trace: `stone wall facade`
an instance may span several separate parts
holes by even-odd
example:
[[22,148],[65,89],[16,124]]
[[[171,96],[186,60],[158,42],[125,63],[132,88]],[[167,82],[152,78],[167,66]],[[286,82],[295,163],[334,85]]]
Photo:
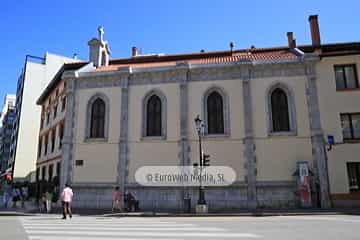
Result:
[[[153,187],[148,187],[134,186],[125,188],[137,197],[139,201],[139,206],[141,211],[170,212],[180,212],[184,211],[183,188],[175,188],[163,187],[159,188]],[[221,212],[237,210],[242,210],[252,208],[251,202],[247,198],[247,188],[246,183],[225,188],[208,187],[205,191],[205,198],[208,205],[212,212]],[[299,200],[295,194],[296,189],[293,183],[281,186],[259,186],[256,193],[257,199],[257,208],[272,208],[276,209],[283,208],[294,208],[298,207]],[[96,187],[74,186],[73,190],[75,194],[73,205],[75,208],[108,209],[112,209],[112,198],[113,186],[101,186]],[[194,211],[198,200],[198,188],[192,187],[187,189],[188,195],[191,201],[191,210]]]
[[[191,197],[192,207],[197,203],[197,188],[168,188],[142,187],[137,185],[134,178],[135,171],[139,166],[154,165],[191,165],[198,160],[197,139],[193,124],[193,118],[203,111],[202,97],[208,89],[218,88],[226,94],[229,104],[228,131],[222,136],[204,136],[205,150],[212,155],[214,165],[232,166],[237,169],[237,183],[227,187],[210,188],[206,189],[206,199],[211,210],[225,210],[249,208],[286,208],[297,207],[295,180],[293,176],[297,161],[308,161],[312,168],[321,168],[314,171],[319,182],[324,186],[321,190],[323,207],[329,206],[328,179],[326,175],[325,153],[315,149],[324,149],[326,143],[317,137],[322,132],[318,111],[316,81],[315,65],[319,60],[317,56],[311,54],[292,61],[264,62],[260,64],[244,63],[210,66],[191,65],[182,63],[170,68],[134,69],[129,68],[108,72],[67,72],[63,76],[67,83],[67,94],[68,104],[65,126],[62,185],[67,182],[73,185],[75,193],[74,207],[106,208],[111,206],[112,190],[116,184],[122,192],[131,191],[140,202],[140,207],[145,210],[182,210],[185,196]],[[274,136],[269,133],[266,113],[267,105],[266,99],[267,90],[280,82],[292,89],[296,111],[296,132]],[[159,139],[147,139],[142,137],[142,106],[141,99],[154,89],[163,93],[166,98],[167,120],[165,137]],[[87,112],[85,106],[91,97],[99,94],[106,95],[109,100],[109,135],[103,140],[87,141],[85,137]],[[279,155],[274,148],[284,152],[278,156],[289,156],[283,160],[286,167],[278,166],[280,159],[270,157]],[[84,160],[84,166],[80,167],[74,165],[77,159]],[[290,149],[300,147],[301,155]],[[288,145],[288,149],[280,146],[281,141]],[[117,169],[110,172],[101,169]]]

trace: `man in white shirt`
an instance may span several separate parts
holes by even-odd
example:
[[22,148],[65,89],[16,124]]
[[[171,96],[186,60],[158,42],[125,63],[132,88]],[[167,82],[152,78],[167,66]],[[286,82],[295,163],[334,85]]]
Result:
[[71,204],[73,196],[73,192],[69,184],[65,184],[65,188],[63,190],[61,195],[61,199],[63,207],[63,218],[61,219],[66,219],[67,213],[71,219],[72,217]]

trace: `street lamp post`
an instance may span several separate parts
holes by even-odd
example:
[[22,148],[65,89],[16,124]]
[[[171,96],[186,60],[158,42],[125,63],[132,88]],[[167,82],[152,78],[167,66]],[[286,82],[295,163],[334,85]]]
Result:
[[203,131],[203,127],[204,127],[199,115],[194,119],[196,128],[198,134],[199,144],[199,159],[200,177],[199,192],[198,205],[206,205],[206,203],[204,191],[204,187],[202,184],[202,180],[203,158],[202,147],[202,143],[201,139]]

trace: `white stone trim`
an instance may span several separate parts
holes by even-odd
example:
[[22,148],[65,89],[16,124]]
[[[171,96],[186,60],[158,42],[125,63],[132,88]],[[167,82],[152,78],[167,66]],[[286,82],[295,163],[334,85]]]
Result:
[[[305,76],[303,65],[302,61],[309,61],[302,56],[301,58],[290,61],[278,61],[267,64],[238,63],[234,64],[209,64],[198,66],[192,64],[186,67],[180,66],[176,66],[158,69],[153,71],[147,68],[140,70],[134,70],[129,68],[103,72],[83,72],[78,74],[77,88],[81,89],[98,88],[122,86],[122,85],[129,77],[129,86],[136,85],[166,84],[169,83],[181,83],[184,78],[184,71],[187,71],[187,81],[191,82],[221,80],[233,80],[240,81],[247,76],[249,67],[252,67],[252,78],[284,77],[299,76]],[[75,75],[70,72],[66,72],[62,75]]]

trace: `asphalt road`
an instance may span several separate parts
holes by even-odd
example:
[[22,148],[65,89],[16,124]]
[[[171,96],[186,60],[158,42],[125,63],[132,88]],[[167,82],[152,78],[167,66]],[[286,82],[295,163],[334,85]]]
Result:
[[318,239],[335,240],[360,239],[360,216],[334,215],[290,216],[264,217],[143,217],[127,217],[115,218],[88,216],[75,216],[71,219],[64,220],[58,215],[37,215],[39,216],[16,217],[0,217],[0,240],[18,240],[22,239],[43,240],[92,240],[96,239],[107,240],[143,240],[158,239],[162,240],[169,239],[179,240],[226,239],[274,239],[278,240],[301,239]]

